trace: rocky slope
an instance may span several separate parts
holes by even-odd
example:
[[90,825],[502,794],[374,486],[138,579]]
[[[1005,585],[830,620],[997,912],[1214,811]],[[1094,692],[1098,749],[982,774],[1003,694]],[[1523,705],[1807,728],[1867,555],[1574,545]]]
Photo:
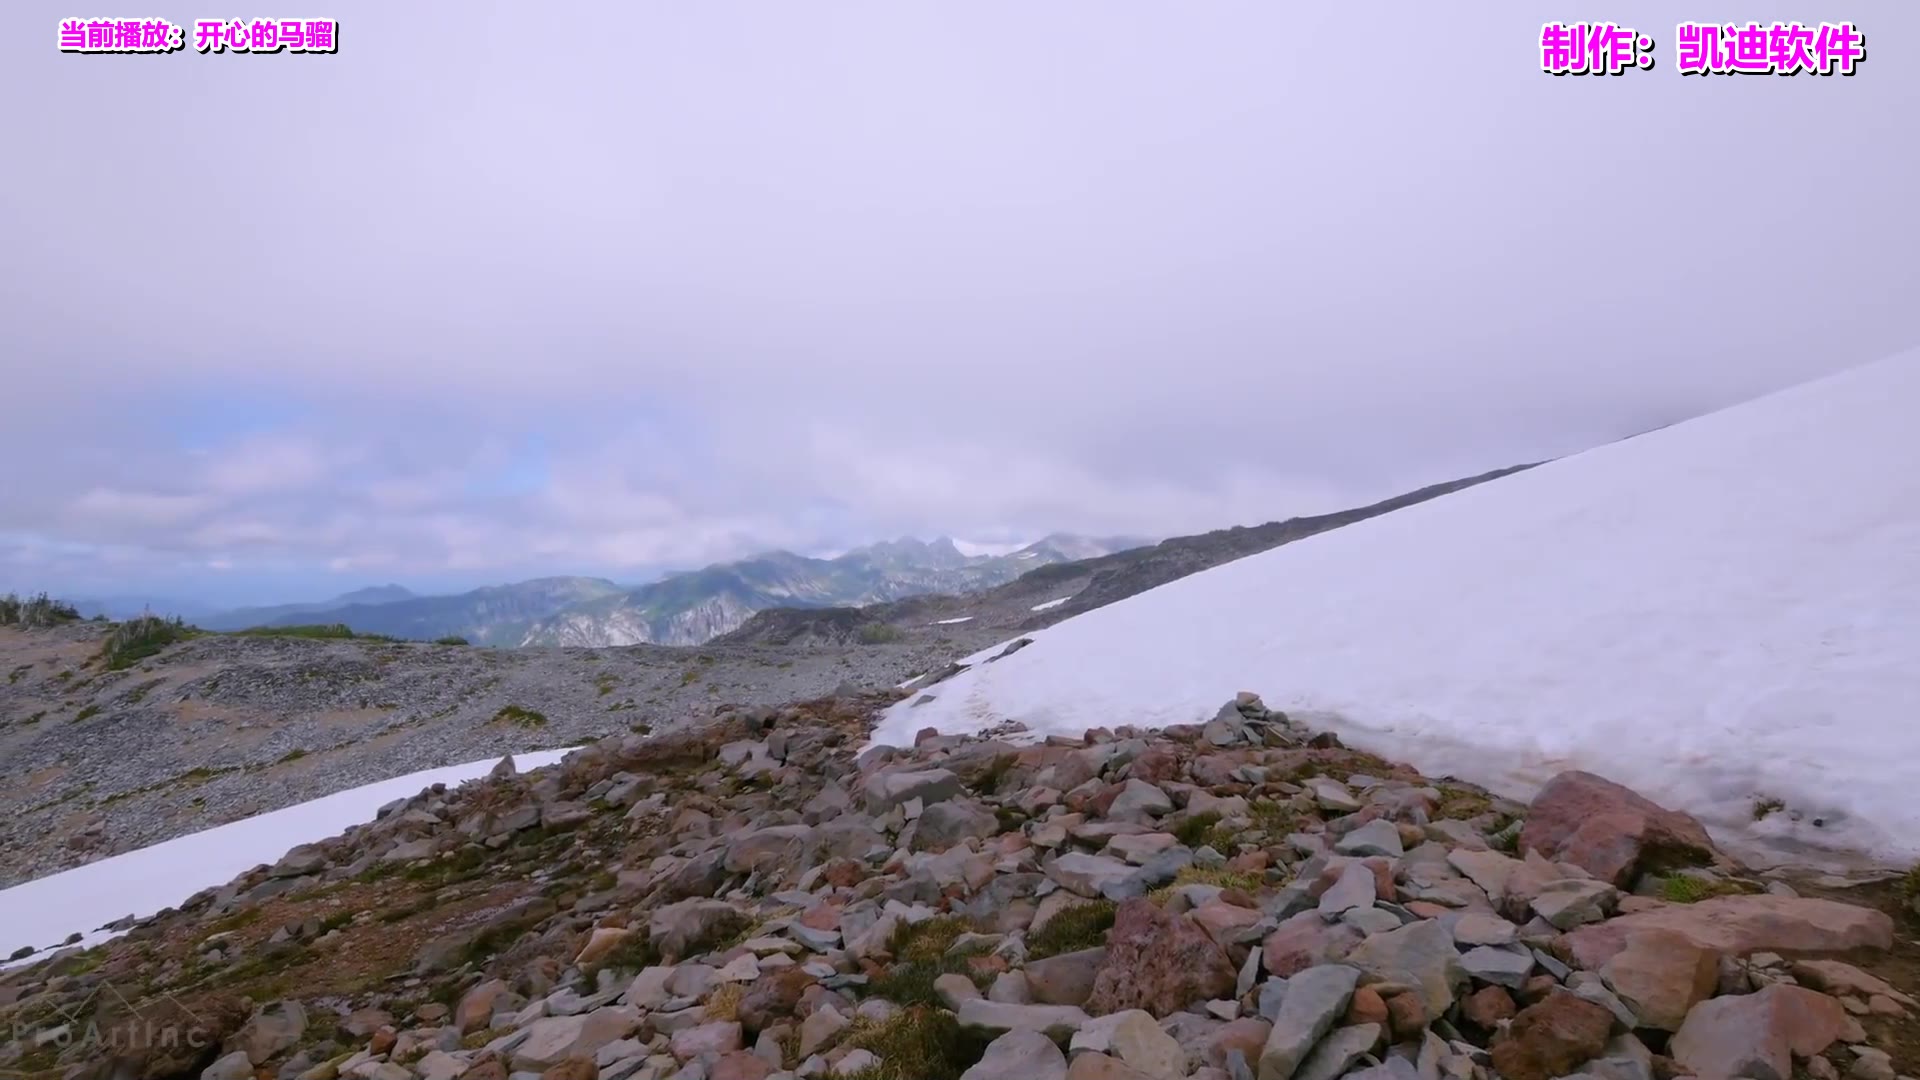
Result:
[[1054,536],[1002,556],[965,556],[948,539],[927,543],[908,538],[864,547],[832,559],[816,559],[781,552],[674,576],[627,592],[577,604],[531,627],[519,645],[615,646],[641,643],[698,645],[737,628],[758,611],[778,607],[864,606],[922,594],[968,592],[1003,584],[1039,567],[1138,545],[1140,541]]
[[858,608],[778,608],[761,612],[718,640],[730,643],[773,645],[838,645],[876,638],[875,625],[910,634],[930,627],[980,640],[983,645],[1036,629],[1227,562],[1519,472],[1533,465],[1520,465],[1424,488],[1364,507],[1250,527],[1239,526],[1103,555],[1035,567],[1007,584],[963,595],[928,595]]
[[0,811],[10,823],[0,834],[0,887],[111,854],[373,781],[513,751],[570,746],[641,725],[664,730],[725,704],[771,704],[826,693],[840,685],[891,686],[972,647],[940,635],[810,654],[756,647],[496,650],[417,643],[207,635],[174,645],[126,670],[109,671],[100,660],[106,625],[77,623],[50,629],[0,628]]
[[1912,895],[1890,886],[1748,875],[1696,823],[1591,774],[1563,773],[1527,807],[1339,747],[1241,693],[1209,723],[1154,732],[1120,726],[1042,742],[922,734],[915,748],[860,750],[874,712],[894,696],[841,697],[740,713],[668,736],[612,736],[547,770],[419,793],[344,835],[304,846],[91,949],[63,949],[0,978],[0,1069],[67,1080],[510,1080],[788,1080],[795,1077],[918,1080],[1487,1080],[1729,1078],[1891,1080],[1920,1071]]

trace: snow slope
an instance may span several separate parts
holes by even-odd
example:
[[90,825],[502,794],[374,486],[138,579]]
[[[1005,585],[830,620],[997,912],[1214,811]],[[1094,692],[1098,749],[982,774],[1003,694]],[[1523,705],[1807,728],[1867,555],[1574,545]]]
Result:
[[[130,914],[142,917],[180,903],[204,888],[222,885],[257,865],[275,862],[294,846],[338,835],[351,826],[372,821],[381,805],[414,795],[436,782],[451,786],[487,775],[500,759],[489,759],[392,778],[146,847],[0,891],[0,959],[26,944],[42,948],[60,943],[70,932],[83,932],[83,944],[92,945],[116,935],[97,929]],[[523,771],[559,762],[570,750],[564,749],[516,755],[515,764]]]
[[[1349,744],[1524,798],[1560,769],[1588,768],[1699,815],[1736,847],[1806,854],[1806,845],[1905,860],[1920,856],[1920,425],[1920,349],[1217,567],[1035,632],[1028,648],[929,688],[935,701],[894,707],[875,739],[903,744],[921,727],[968,731],[1011,718],[1043,734],[1130,723],[1153,726],[1206,719],[1237,690],[1259,691],[1268,703],[1338,731]],[[1759,797],[1784,799],[1792,813],[1751,820]]]

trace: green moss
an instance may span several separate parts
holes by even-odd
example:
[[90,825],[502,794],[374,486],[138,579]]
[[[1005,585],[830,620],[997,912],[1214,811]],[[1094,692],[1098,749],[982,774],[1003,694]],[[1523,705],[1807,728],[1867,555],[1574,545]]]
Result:
[[547,725],[548,719],[543,713],[514,704],[510,704],[501,708],[492,719],[496,722],[511,723],[529,729],[538,729]]
[[1719,896],[1740,895],[1748,891],[1734,882],[1697,877],[1689,875],[1675,875],[1665,879],[1661,887],[1661,897],[1669,902],[1688,904]]
[[1028,959],[1039,959],[1102,946],[1114,923],[1117,909],[1112,901],[1102,899],[1090,901],[1067,908],[1057,913],[1039,930],[1029,934],[1027,943]]
[[905,1009],[884,1023],[861,1022],[850,1028],[843,1042],[850,1047],[867,1050],[879,1057],[881,1063],[852,1075],[851,1080],[956,1080],[984,1055],[988,1039],[962,1030],[953,1014],[934,1007],[922,1006]]

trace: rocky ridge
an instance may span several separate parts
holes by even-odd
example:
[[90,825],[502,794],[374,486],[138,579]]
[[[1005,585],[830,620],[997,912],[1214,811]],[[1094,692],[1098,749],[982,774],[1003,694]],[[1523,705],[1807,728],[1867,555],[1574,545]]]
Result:
[[1343,748],[1241,693],[1204,726],[1089,731],[1083,739],[920,735],[916,747],[859,749],[888,693],[753,709],[668,735],[608,737],[550,769],[423,793],[385,807],[375,822],[289,853],[91,950],[67,949],[0,978],[0,1018],[17,1036],[0,1050],[0,1068],[73,1080],[535,1080],[957,1080],[1488,1080],[1721,1078],[1895,1080],[1920,1070],[1913,941],[1896,936],[1895,895],[1744,873],[1695,822],[1592,774],[1563,773],[1526,807]]

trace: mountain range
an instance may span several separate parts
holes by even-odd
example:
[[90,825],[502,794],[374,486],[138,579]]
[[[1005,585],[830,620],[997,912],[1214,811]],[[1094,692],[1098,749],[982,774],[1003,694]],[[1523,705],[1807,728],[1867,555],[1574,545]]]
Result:
[[324,601],[235,609],[194,620],[208,630],[342,623],[357,632],[421,640],[457,636],[476,644],[499,646],[620,646],[638,644],[697,645],[736,628],[757,612],[768,608],[857,606],[930,593],[972,591],[1002,585],[1035,568],[1113,553],[1151,542],[1127,538],[1094,538],[1056,534],[1007,554],[968,556],[946,538],[930,542],[909,538],[877,543],[827,559],[779,551],[666,576],[637,588],[593,577],[552,577],[480,588],[454,595],[422,596],[397,585],[373,586]]

